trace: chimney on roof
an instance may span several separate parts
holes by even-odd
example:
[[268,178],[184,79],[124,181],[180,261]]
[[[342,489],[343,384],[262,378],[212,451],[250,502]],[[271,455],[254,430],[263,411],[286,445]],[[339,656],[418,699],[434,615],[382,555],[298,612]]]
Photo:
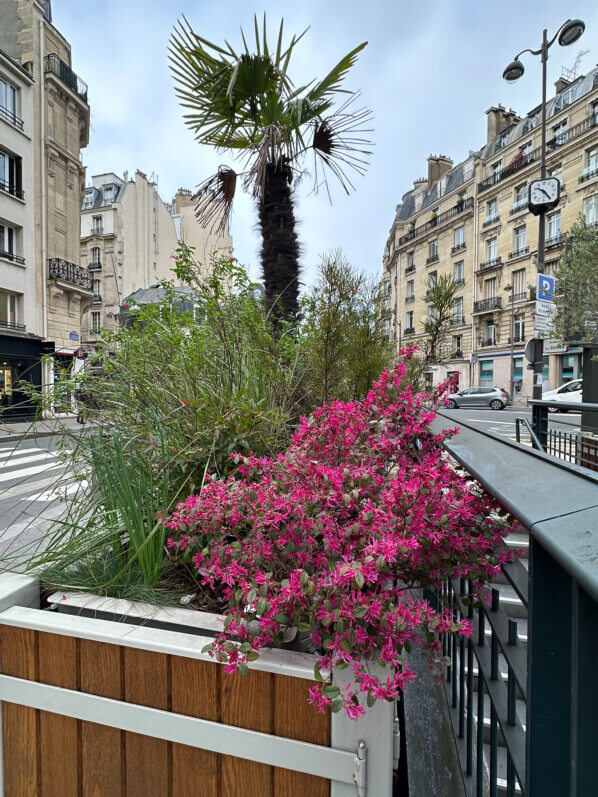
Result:
[[557,93],[559,93],[569,85],[571,81],[562,76],[555,81],[555,88]]
[[434,156],[430,155],[427,161],[428,165],[428,191],[432,185],[451,169],[453,165],[453,160],[444,155]]
[[188,189],[183,188],[179,188],[174,198],[174,202],[175,214],[180,214],[181,208],[192,205],[193,201],[192,192]]
[[493,140],[505,129],[514,123],[520,121],[520,117],[511,109],[507,110],[501,104],[491,107],[486,111],[487,117],[487,144]]

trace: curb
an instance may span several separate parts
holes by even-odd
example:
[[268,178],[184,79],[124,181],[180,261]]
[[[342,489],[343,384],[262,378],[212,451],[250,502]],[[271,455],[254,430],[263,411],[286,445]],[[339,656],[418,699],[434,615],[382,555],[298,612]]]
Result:
[[23,440],[36,439],[50,437],[67,434],[68,433],[77,433],[81,430],[73,429],[66,430],[48,430],[30,433],[30,432],[0,435],[0,444],[7,442],[19,442]]

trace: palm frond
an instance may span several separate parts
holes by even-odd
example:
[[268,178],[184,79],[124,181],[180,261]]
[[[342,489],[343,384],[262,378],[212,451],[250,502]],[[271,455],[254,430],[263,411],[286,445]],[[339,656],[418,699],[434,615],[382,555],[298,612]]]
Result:
[[342,90],[341,85],[347,73],[356,62],[358,54],[367,46],[367,42],[363,42],[343,57],[324,79],[318,82],[310,91],[308,95],[309,99],[314,102],[334,95]]
[[202,226],[213,232],[217,231],[224,232],[229,221],[232,210],[232,205],[235,193],[237,175],[234,170],[226,166],[220,166],[217,173],[211,176],[199,185],[194,197],[197,201],[195,208],[195,217]]

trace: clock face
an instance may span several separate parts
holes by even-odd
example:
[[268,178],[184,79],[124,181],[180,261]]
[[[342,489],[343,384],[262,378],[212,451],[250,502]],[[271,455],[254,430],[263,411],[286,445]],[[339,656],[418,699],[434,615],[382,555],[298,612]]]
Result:
[[560,184],[558,178],[548,178],[534,181],[530,184],[529,193],[530,206],[540,207],[555,206],[558,202],[560,191]]

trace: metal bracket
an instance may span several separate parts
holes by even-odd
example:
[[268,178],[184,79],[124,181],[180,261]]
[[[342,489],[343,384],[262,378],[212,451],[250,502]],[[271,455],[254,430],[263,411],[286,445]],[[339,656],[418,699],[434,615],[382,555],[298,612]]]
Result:
[[396,776],[397,770],[398,772],[400,757],[400,728],[398,714],[398,705],[395,701],[393,727],[393,771]]
[[356,747],[356,755],[354,759],[354,764],[353,779],[357,789],[357,793],[358,797],[366,797],[367,787],[367,746],[365,740],[358,740]]

